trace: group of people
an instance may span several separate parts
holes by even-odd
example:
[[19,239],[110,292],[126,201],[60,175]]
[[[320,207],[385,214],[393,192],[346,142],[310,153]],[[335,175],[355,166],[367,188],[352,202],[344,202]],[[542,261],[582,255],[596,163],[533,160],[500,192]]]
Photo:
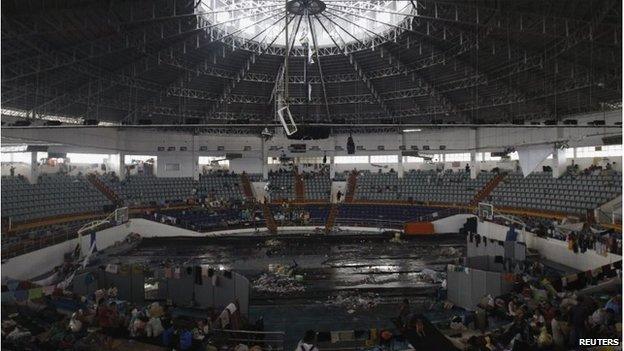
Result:
[[[521,281],[516,283],[512,293],[494,299],[488,296],[483,299],[474,312],[468,313],[462,317],[456,316],[451,321],[451,328],[460,332],[469,326],[482,331],[481,335],[474,336],[468,339],[469,350],[482,351],[507,350],[524,350],[555,351],[579,348],[579,339],[588,338],[617,338],[621,333],[621,294],[605,299],[597,295],[577,295],[571,292],[558,293],[543,281]],[[487,331],[494,320],[503,321],[502,326],[492,331]]]
[[204,317],[174,316],[172,307],[163,306],[156,301],[145,305],[130,305],[126,302],[118,299],[118,292],[116,286],[112,285],[107,289],[100,289],[88,296],[80,297],[79,308],[68,317],[63,318],[51,328],[51,339],[46,341],[46,347],[54,347],[58,349],[92,349],[87,344],[87,337],[95,331],[101,335],[104,344],[98,347],[112,347],[117,339],[135,339],[139,341],[166,347],[173,350],[205,350],[208,344],[216,343],[214,336],[215,329],[229,329],[236,330],[240,328],[242,324],[240,310],[237,301],[228,304],[220,314],[216,314],[213,308],[209,308]]

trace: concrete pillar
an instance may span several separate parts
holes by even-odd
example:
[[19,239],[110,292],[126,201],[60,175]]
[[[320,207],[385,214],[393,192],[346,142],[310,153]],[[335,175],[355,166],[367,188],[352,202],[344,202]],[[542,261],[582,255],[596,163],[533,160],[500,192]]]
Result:
[[470,178],[472,179],[476,179],[480,171],[480,161],[477,160],[477,152],[473,150],[470,154]]
[[397,172],[398,178],[403,178],[404,174],[403,156],[402,156],[400,152],[398,156],[398,161]]
[[[552,170],[552,174],[554,178],[558,178],[565,173],[566,169],[566,159],[565,150],[558,147],[557,143],[555,143],[553,151],[552,166],[551,165]],[[559,127],[557,129],[557,140],[562,140],[563,138],[564,132],[563,128]]]
[[566,159],[565,150],[559,148],[555,146],[553,151],[552,166],[552,174],[554,178],[558,178],[563,175],[566,171]]
[[37,182],[39,169],[38,167],[37,152],[32,150],[31,154],[30,175],[30,179],[32,183],[36,183]]
[[471,131],[474,133],[474,147],[470,153],[470,179],[476,179],[480,171],[480,162],[477,158],[477,154],[480,148],[480,133],[478,128],[476,128]]
[[119,179],[121,180],[125,179],[126,175],[125,160],[125,153],[121,152],[118,155],[118,159],[117,161],[118,163],[116,172]]
[[335,156],[328,156],[328,157],[330,164],[330,179],[334,180],[336,172],[335,161]]
[[268,169],[269,171],[265,147],[265,143],[264,138],[261,138],[261,153],[260,153],[262,169],[263,180],[267,181],[268,179]]
[[196,136],[192,135],[191,156],[193,179],[197,181],[199,178],[200,173],[198,156],[198,150],[196,150],[195,141]]

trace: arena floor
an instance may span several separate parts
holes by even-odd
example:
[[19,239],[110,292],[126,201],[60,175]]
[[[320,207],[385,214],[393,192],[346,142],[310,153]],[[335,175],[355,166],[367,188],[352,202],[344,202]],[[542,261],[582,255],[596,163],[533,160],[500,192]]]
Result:
[[210,265],[238,272],[249,278],[252,283],[272,265],[292,266],[296,262],[295,274],[303,276],[303,291],[258,291],[255,286],[251,295],[249,315],[251,321],[263,317],[266,331],[285,331],[287,336],[287,347],[293,347],[306,330],[313,329],[320,331],[393,328],[392,320],[398,313],[398,305],[403,298],[409,298],[413,311],[425,311],[435,296],[437,285],[423,279],[421,271],[425,269],[443,272],[447,264],[464,254],[465,248],[464,238],[454,234],[432,237],[417,237],[394,242],[392,234],[361,234],[345,233],[337,235],[301,234],[273,237],[262,236],[246,237],[146,239],[135,249],[119,258],[135,262],[148,262],[155,265],[167,260],[181,263]]

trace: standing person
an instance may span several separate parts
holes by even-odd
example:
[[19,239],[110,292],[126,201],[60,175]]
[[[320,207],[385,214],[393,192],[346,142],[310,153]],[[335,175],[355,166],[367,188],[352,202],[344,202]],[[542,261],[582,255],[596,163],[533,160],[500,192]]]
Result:
[[405,298],[399,306],[399,313],[397,317],[397,325],[402,328],[406,326],[410,319],[410,313],[411,315],[409,300]]
[[338,202],[340,202],[343,194],[342,193],[339,189],[336,195],[337,201]]
[[295,350],[296,351],[318,351],[318,348],[314,345],[316,337],[316,332],[313,330],[308,330],[305,334],[304,339],[300,340]]
[[466,164],[465,168],[465,172],[468,173],[470,173],[470,165],[468,164]]
[[13,177],[15,176],[15,168],[16,167],[12,166],[10,168],[10,176]]

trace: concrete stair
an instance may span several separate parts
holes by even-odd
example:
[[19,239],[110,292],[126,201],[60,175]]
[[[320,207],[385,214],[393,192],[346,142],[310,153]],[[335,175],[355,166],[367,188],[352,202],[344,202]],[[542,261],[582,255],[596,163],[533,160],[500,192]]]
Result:
[[123,200],[111,189],[101,180],[93,174],[88,174],[87,178],[90,183],[110,200],[116,207],[123,206]]
[[477,193],[473,199],[469,204],[471,206],[476,206],[480,202],[487,198],[500,182],[505,178],[505,174],[499,174],[493,178]]
[[335,223],[336,218],[338,214],[339,205],[334,203],[335,204],[331,204],[325,227],[325,234],[329,234],[332,230]]
[[349,175],[349,177],[347,183],[347,190],[345,196],[345,203],[352,203],[354,199],[355,190],[357,185],[357,173],[356,171],[352,171]]
[[296,201],[301,202],[305,201],[305,183],[303,178],[298,172],[294,171],[295,193],[295,197]]
[[251,183],[247,174],[243,172],[241,176],[242,187],[243,193],[248,201],[253,201],[255,197],[254,196],[253,189]]
[[263,214],[265,220],[265,224],[270,233],[275,234],[277,234],[277,225],[275,221],[271,210],[268,204],[266,203],[262,203],[261,206]]

